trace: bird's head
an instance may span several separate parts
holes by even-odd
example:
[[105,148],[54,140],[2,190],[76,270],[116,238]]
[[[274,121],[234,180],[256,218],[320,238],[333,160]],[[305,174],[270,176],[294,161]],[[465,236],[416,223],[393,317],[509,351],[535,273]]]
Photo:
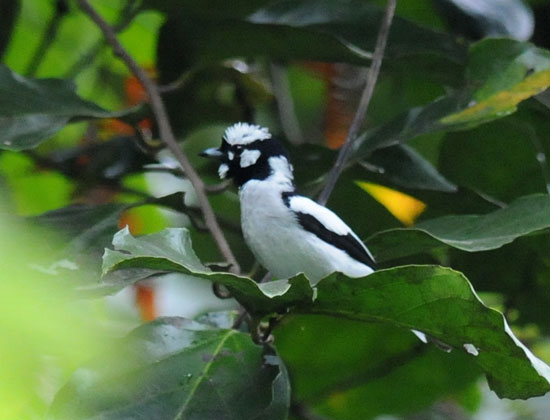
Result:
[[225,130],[220,147],[207,149],[201,153],[201,156],[217,159],[221,162],[218,171],[220,178],[224,179],[228,178],[233,179],[240,187],[250,180],[264,180],[268,179],[283,183],[293,183],[292,167],[289,162],[287,154],[280,142],[272,136],[268,129],[260,126],[246,123],[236,123]]

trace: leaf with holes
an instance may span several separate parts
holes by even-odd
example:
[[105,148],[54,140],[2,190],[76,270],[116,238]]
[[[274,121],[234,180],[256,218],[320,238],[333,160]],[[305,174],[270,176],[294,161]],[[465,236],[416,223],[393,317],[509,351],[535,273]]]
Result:
[[491,388],[502,398],[527,398],[544,394],[550,391],[550,367],[536,357],[514,336],[502,314],[485,306],[476,294],[468,280],[460,273],[448,268],[433,266],[404,266],[378,271],[365,278],[355,279],[336,273],[320,281],[317,285],[317,296],[315,302],[297,309],[299,313],[324,315],[368,322],[383,322],[407,329],[418,330],[456,350],[470,355],[472,362],[477,363],[486,374]]

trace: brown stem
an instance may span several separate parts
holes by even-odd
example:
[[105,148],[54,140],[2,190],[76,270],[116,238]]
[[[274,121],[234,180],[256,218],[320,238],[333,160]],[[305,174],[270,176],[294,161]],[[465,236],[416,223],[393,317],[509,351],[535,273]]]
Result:
[[78,0],[79,6],[94,22],[101,30],[107,41],[112,47],[115,54],[123,60],[130,70],[137,78],[143,86],[148,95],[150,104],[158,126],[161,140],[173,154],[180,164],[195,190],[207,227],[214,238],[220,251],[231,267],[231,271],[235,273],[240,272],[240,268],[217,221],[214,213],[206,195],[203,181],[197,174],[178,144],[173,133],[164,104],[155,83],[127,52],[117,38],[115,31],[95,10],[86,0]]
[[325,205],[328,200],[345,165],[352,151],[353,142],[356,140],[358,133],[366,117],[367,110],[372,96],[379,72],[396,6],[396,0],[388,0],[381,26],[379,30],[375,49],[372,62],[368,72],[367,79],[364,90],[361,97],[359,105],[349,130],[345,143],[341,148],[335,163],[329,175],[325,186],[318,199],[319,204]]

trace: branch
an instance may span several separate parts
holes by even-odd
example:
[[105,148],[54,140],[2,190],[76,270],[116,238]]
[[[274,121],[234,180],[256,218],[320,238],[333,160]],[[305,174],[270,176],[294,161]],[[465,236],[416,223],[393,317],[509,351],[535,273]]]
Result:
[[[101,38],[93,44],[88,50],[88,51],[81,55],[73,65],[66,72],[64,78],[74,79],[84,68],[89,65],[92,61],[101,51],[107,44],[105,38]],[[131,23],[140,10],[133,1],[129,1],[122,9],[118,17],[118,22],[113,27],[114,32],[118,34],[127,28]]]
[[363,123],[366,117],[367,110],[371,99],[378,76],[384,53],[390,28],[393,18],[396,6],[396,0],[387,0],[387,5],[380,29],[378,35],[372,62],[368,72],[366,84],[357,110],[349,130],[345,143],[341,148],[335,163],[329,175],[325,186],[318,199],[319,204],[325,205],[334,188],[339,177],[352,151],[352,146]]
[[178,144],[173,133],[164,104],[155,83],[127,52],[118,40],[115,31],[94,9],[87,0],[78,0],[79,6],[94,22],[102,31],[107,41],[112,47],[115,54],[123,60],[130,70],[142,84],[148,95],[150,104],[158,126],[161,140],[173,154],[180,164],[194,188],[203,214],[206,226],[214,238],[221,253],[231,266],[231,271],[235,273],[240,272],[240,268],[232,252],[218,223],[205,193],[205,185],[194,169]]

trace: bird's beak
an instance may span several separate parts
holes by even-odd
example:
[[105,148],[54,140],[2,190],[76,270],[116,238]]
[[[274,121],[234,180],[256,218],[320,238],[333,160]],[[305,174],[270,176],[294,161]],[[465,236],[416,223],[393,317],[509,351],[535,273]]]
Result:
[[209,158],[220,160],[221,160],[224,155],[222,151],[221,151],[217,148],[209,148],[199,153],[199,156]]

